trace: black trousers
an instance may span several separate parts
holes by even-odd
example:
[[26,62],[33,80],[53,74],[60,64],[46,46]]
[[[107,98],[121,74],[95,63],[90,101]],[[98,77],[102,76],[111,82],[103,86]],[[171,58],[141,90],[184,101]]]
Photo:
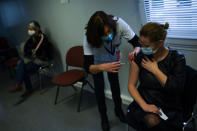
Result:
[[[100,113],[101,117],[105,116],[107,111],[105,102],[104,85],[104,81],[103,72],[99,72],[101,73],[98,73],[94,75],[93,75],[95,90],[96,98],[98,106],[98,109]],[[115,109],[118,110],[122,110],[121,105],[122,105],[122,101],[120,95],[120,87],[119,82],[118,73],[108,73],[110,72],[107,73],[110,84],[112,95],[113,100],[115,105]]]

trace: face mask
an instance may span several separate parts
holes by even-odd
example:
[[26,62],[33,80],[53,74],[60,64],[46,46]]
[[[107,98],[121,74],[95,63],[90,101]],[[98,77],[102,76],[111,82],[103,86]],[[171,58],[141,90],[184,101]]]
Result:
[[28,30],[28,34],[31,36],[33,36],[35,33],[35,31],[33,30]]
[[149,48],[144,47],[140,48],[142,49],[143,54],[147,55],[151,55],[156,53],[158,51],[156,50],[152,50],[152,48],[148,47]]
[[108,37],[103,37],[102,40],[105,41],[112,41],[113,39],[113,33],[111,33],[111,35],[110,33]]

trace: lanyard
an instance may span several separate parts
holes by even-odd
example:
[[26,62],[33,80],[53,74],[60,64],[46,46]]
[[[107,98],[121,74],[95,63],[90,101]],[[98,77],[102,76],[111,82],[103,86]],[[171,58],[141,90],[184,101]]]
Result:
[[42,42],[43,42],[44,36],[45,35],[41,34],[41,38],[39,42],[34,50],[36,52],[39,48]]
[[115,51],[115,49],[112,44],[112,41],[109,41],[111,42],[107,44],[110,44],[110,49],[108,49],[105,45],[104,43],[104,48],[105,48],[107,52],[113,55],[114,55]]

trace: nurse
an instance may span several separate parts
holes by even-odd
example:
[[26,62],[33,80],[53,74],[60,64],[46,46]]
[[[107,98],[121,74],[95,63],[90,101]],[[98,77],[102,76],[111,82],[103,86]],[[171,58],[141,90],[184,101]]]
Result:
[[113,16],[109,15],[102,11],[96,11],[91,17],[85,29],[86,29],[83,45],[84,51],[85,65],[84,63],[85,68],[88,72],[92,74],[94,82],[95,92],[98,108],[101,118],[101,124],[103,131],[109,131],[110,129],[105,101],[104,88],[104,82],[103,71],[107,72],[108,77],[111,89],[113,99],[115,106],[115,115],[119,118],[121,122],[126,122],[124,113],[121,106],[122,102],[120,95],[120,88],[118,74],[119,69],[122,65],[119,60],[120,56],[120,52],[118,48],[121,44],[122,38],[125,38],[134,48],[133,52],[128,55],[129,60],[133,60],[135,56],[139,53],[140,49],[140,44],[138,41],[138,37],[124,20],[118,17]]

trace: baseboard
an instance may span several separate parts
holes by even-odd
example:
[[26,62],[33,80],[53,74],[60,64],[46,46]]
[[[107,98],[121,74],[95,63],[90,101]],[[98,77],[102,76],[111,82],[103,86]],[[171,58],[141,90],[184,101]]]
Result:
[[[132,97],[128,96],[122,94],[121,96],[122,102],[123,104],[128,105],[133,101]],[[110,90],[105,90],[105,97],[111,99],[112,99],[112,94]],[[85,90],[90,92],[93,93],[94,93],[93,90],[92,90],[89,88],[85,88]],[[77,87],[80,88],[82,87]]]
[[[121,95],[121,97],[123,104],[128,105],[134,100],[130,97],[125,95]],[[112,94],[110,90],[106,90],[105,92],[105,96],[110,99],[112,99]]]

